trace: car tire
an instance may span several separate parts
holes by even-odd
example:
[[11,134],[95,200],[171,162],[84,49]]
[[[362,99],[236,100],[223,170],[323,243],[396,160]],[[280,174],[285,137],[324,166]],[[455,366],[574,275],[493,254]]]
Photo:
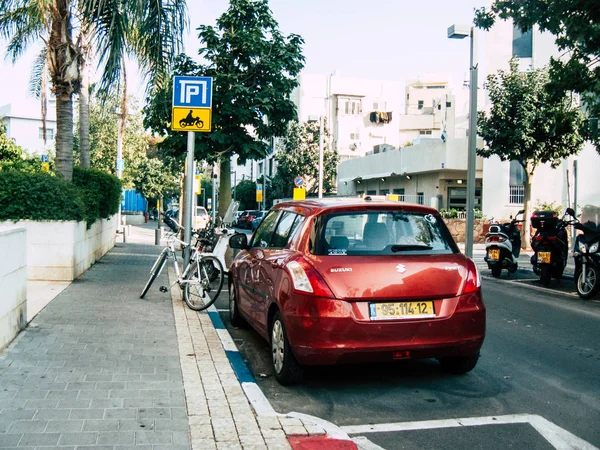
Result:
[[479,353],[470,356],[460,357],[446,357],[438,359],[444,372],[458,375],[467,373],[475,368],[479,358],[480,354]]
[[244,326],[246,322],[241,315],[239,309],[235,285],[232,282],[229,286],[229,316],[230,322],[233,326],[238,328]]
[[270,329],[270,339],[272,359],[272,364],[276,380],[282,385],[286,386],[298,383],[302,379],[303,371],[300,365],[293,354],[287,335],[286,329],[280,312],[277,312],[273,318]]
[[502,270],[502,266],[498,264],[491,266],[492,277],[499,278],[501,275]]

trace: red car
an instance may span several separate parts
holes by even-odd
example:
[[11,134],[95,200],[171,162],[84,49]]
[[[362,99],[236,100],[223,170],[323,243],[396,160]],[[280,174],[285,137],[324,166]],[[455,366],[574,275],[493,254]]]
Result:
[[258,210],[252,210],[247,212],[247,214],[242,215],[238,220],[238,224],[239,228],[252,229],[252,223],[255,218],[262,212]]
[[475,367],[485,335],[486,314],[481,292],[479,274],[473,261],[461,254],[438,212],[432,208],[396,202],[366,199],[321,199],[286,202],[275,205],[263,220],[248,243],[246,234],[230,237],[230,246],[241,250],[230,267],[229,286],[230,319],[234,327],[246,321],[270,343],[275,377],[282,384],[290,384],[301,380],[302,366],[375,361],[387,361],[411,358],[437,358],[445,370],[452,373],[466,373]]

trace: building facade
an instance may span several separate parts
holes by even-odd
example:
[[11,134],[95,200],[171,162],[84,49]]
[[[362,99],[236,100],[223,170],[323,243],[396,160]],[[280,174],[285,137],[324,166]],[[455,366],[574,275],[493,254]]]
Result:
[[20,146],[32,154],[42,154],[54,149],[54,138],[56,130],[56,117],[55,112],[56,108],[54,100],[48,100],[48,112],[46,120],[46,139],[44,142],[43,130],[39,102],[30,99],[26,99],[17,103],[7,104],[0,107],[0,120],[6,125],[7,131],[7,136],[12,139]]

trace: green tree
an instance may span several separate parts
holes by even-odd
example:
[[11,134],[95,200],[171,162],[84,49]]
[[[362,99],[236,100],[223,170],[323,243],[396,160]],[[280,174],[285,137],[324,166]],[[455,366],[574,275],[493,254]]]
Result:
[[[151,85],[160,84],[169,72],[172,56],[179,51],[186,19],[184,0],[142,0],[138,1],[118,0],[6,0],[0,3],[0,37],[8,40],[7,54],[15,60],[25,52],[30,44],[42,38],[46,47],[46,61],[54,93],[56,97],[57,127],[55,140],[57,172],[67,180],[72,180],[73,160],[73,95],[78,93],[81,85],[81,69],[89,60],[92,46],[103,68],[101,87],[108,91],[118,87],[124,54],[135,55],[143,70],[150,74]],[[83,110],[81,129],[86,129],[85,114]],[[88,92],[85,86],[84,98]],[[74,31],[79,33],[75,38]]]
[[537,25],[541,31],[547,31],[555,36],[558,49],[563,52],[560,59],[552,58],[550,64],[550,82],[547,86],[554,99],[560,101],[569,90],[581,94],[591,117],[595,117],[594,127],[590,126],[586,131],[587,137],[594,141],[597,151],[600,152],[600,132],[597,119],[600,115],[600,8],[596,0],[495,0],[489,8],[483,7],[477,10],[475,16],[475,24],[481,28],[489,30],[498,19],[502,20],[511,19],[524,31],[530,30]]
[[180,194],[179,191],[180,180],[177,174],[173,173],[172,169],[166,165],[159,159],[154,157],[141,159],[134,163],[132,170],[133,174],[132,178],[136,191],[152,203],[162,198]]
[[488,90],[492,106],[488,115],[480,111],[477,118],[478,134],[485,140],[486,148],[476,150],[480,156],[487,157],[495,155],[504,161],[510,160],[518,161],[525,171],[527,178],[524,191],[525,215],[525,229],[523,245],[529,246],[530,236],[531,189],[536,168],[541,164],[549,163],[553,168],[557,167],[563,159],[580,151],[584,141],[581,131],[585,125],[582,113],[571,97],[565,96],[558,102],[551,98],[546,88],[549,80],[547,71],[543,69],[519,72],[517,59],[510,60],[510,70],[488,76],[487,80]]
[[6,127],[4,123],[0,121],[0,171],[11,170],[15,170],[23,172],[35,173],[41,171],[41,163],[40,158],[29,155],[26,151],[6,135]]
[[[304,64],[301,48],[303,41],[300,36],[292,34],[286,37],[281,34],[266,0],[231,0],[227,11],[219,17],[215,26],[202,26],[198,27],[201,44],[200,52],[204,65],[196,65],[189,58],[181,57],[175,74],[182,74],[213,77],[212,118],[212,132],[196,134],[196,159],[220,164],[220,174],[230,174],[230,158],[235,152],[242,164],[249,159],[262,159],[270,150],[270,137],[284,135],[288,122],[296,118],[295,106],[290,97],[293,90],[298,84],[297,77]],[[155,94],[149,99],[147,111],[152,115],[147,122],[154,131],[169,134],[162,146],[180,153],[185,152],[185,138],[182,133],[170,133],[170,103],[172,95],[169,89]],[[220,182],[219,211],[226,211],[231,201],[231,181],[229,176],[222,176]]]
[[238,210],[253,210],[258,208],[258,205],[256,201],[256,182],[246,179],[241,181],[237,184],[236,191],[236,200],[240,202]]
[[[295,177],[302,176],[306,183],[307,195],[314,195],[318,193],[319,153],[320,128],[318,122],[312,121],[302,123],[294,122],[290,123],[282,151],[277,152],[275,159],[277,163],[277,171],[272,181],[273,187],[271,191],[273,198],[292,198]],[[336,151],[329,148],[329,135],[326,122],[324,127],[323,192],[324,196],[336,192],[336,185],[337,167],[339,163],[339,155]]]
[[[90,158],[92,167],[116,175],[116,149],[118,132],[114,110],[121,101],[113,94],[102,101],[96,97],[90,102],[90,119],[89,124],[91,149]],[[144,128],[142,116],[135,99],[130,99],[128,108],[130,112],[125,123],[126,134],[122,144],[125,167],[122,180],[125,188],[129,189],[134,188],[137,168],[147,159],[147,154],[150,149],[149,142],[150,136]],[[78,161],[81,156],[79,139],[75,139],[75,154]]]

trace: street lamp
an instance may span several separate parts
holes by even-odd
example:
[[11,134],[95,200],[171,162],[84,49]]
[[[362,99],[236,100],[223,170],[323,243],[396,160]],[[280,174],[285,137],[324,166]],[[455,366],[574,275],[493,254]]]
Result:
[[477,98],[478,70],[476,28],[465,25],[460,25],[454,24],[448,28],[448,38],[457,39],[461,39],[470,36],[470,96],[469,119],[468,142],[467,179],[467,190],[465,252],[466,256],[472,258],[473,254],[474,214],[476,171],[476,160],[477,112]]

